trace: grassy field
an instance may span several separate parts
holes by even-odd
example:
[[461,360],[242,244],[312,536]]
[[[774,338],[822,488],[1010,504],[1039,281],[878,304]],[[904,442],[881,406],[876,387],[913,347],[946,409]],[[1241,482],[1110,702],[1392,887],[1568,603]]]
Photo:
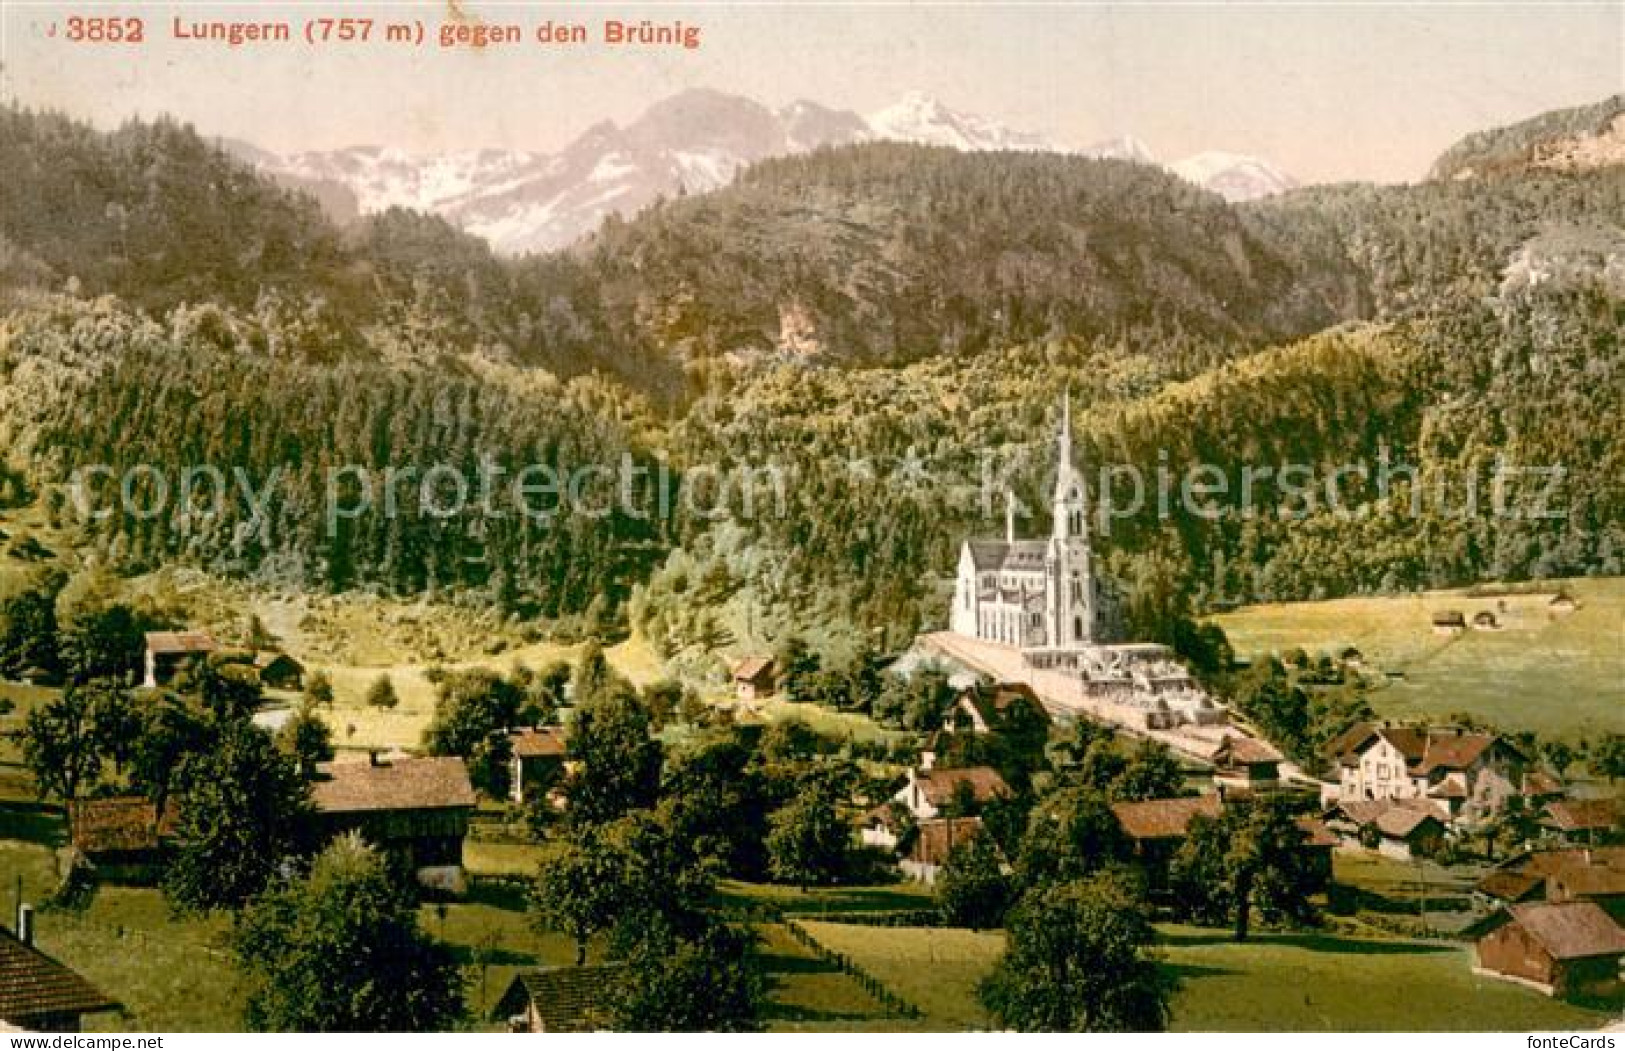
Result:
[[[1595,1029],[1609,1021],[1606,1013],[1561,1003],[1517,986],[1472,975],[1469,950],[1450,944],[1287,934],[1262,934],[1239,946],[1223,931],[1166,925],[1161,928],[1164,960],[1183,984],[1174,1001],[1173,1029],[1184,1031],[1494,1031]],[[975,985],[992,968],[1003,948],[1002,933],[808,923],[807,928],[827,947],[849,955],[888,986],[926,1011],[925,1028],[955,1029],[988,1025],[975,997]]]
[[[1445,716],[1465,710],[1504,729],[1528,729],[1569,739],[1625,730],[1625,578],[1587,579],[1562,582],[1580,607],[1569,614],[1553,614],[1546,606],[1558,583],[1529,594],[1479,595],[1464,591],[1247,607],[1212,619],[1226,631],[1239,655],[1254,657],[1295,647],[1334,653],[1351,644],[1360,650],[1368,667],[1389,674],[1388,682],[1372,693],[1372,703],[1383,717]],[[1431,615],[1441,610],[1460,610],[1470,622],[1481,610],[1495,614],[1500,630],[1469,630],[1456,636],[1439,636],[1431,628]]]

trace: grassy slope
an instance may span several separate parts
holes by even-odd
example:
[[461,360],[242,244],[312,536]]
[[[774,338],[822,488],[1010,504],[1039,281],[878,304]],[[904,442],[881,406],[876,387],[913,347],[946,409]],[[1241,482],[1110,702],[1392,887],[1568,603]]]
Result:
[[[1404,675],[1372,693],[1372,703],[1383,717],[1439,716],[1466,710],[1504,729],[1527,729],[1569,738],[1625,729],[1625,578],[1579,579],[1566,584],[1581,606],[1571,614],[1553,617],[1545,607],[1550,594],[1478,598],[1463,592],[1435,592],[1418,595],[1255,606],[1215,617],[1242,656],[1255,656],[1300,646],[1312,653],[1357,646],[1370,668]],[[1478,610],[1494,610],[1506,626],[1500,631],[1469,631],[1454,637],[1435,636],[1429,624],[1433,611],[1459,609],[1470,619]]]
[[[1173,1029],[1185,1031],[1500,1031],[1597,1028],[1608,1020],[1604,1013],[1557,1002],[1526,989],[1471,974],[1470,951],[1454,945],[1308,935],[1265,934],[1239,946],[1223,931],[1163,926],[1163,957],[1183,983],[1174,1003]],[[808,924],[810,930],[831,949],[848,954],[898,993],[927,1011],[927,1027],[965,1028],[987,1025],[975,998],[975,985],[991,968],[1003,949],[1003,934],[917,928],[890,929],[831,924]]]

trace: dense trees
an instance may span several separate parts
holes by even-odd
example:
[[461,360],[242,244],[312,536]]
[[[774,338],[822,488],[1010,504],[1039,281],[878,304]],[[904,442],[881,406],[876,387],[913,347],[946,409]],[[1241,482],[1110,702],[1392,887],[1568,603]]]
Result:
[[59,697],[32,710],[25,723],[22,741],[23,758],[41,798],[54,797],[65,803],[72,802],[98,783],[107,764],[128,758],[135,715],[127,691],[104,680],[70,687]]
[[936,880],[935,893],[938,906],[946,925],[980,930],[1000,927],[1013,900],[1013,888],[1010,880],[1002,870],[1003,859],[992,837],[984,833],[954,847]]
[[1233,923],[1236,940],[1247,939],[1255,906],[1268,918],[1302,923],[1312,921],[1316,913],[1309,899],[1319,888],[1319,879],[1313,871],[1312,853],[1303,848],[1309,834],[1298,824],[1286,799],[1247,796],[1231,799],[1217,819],[1197,814],[1173,862],[1172,876],[1180,906],[1205,923]]
[[452,951],[419,929],[415,894],[395,879],[382,855],[353,835],[337,839],[316,858],[308,874],[278,884],[245,909],[232,935],[236,957],[251,984],[246,1013],[249,1029],[266,1032],[434,1032],[448,1029],[465,1017],[464,976]]

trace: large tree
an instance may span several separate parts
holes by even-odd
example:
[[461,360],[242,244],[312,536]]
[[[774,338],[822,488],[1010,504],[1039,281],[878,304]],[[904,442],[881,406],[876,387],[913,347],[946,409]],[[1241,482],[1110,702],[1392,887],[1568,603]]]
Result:
[[422,739],[430,755],[456,755],[466,759],[473,785],[489,796],[501,799],[509,790],[511,747],[506,730],[518,724],[520,712],[526,700],[523,684],[505,679],[488,669],[475,668],[444,673],[438,684],[435,714]]
[[100,681],[70,687],[57,698],[31,711],[25,724],[22,742],[24,762],[32,774],[40,798],[53,797],[69,803],[97,784],[107,762],[127,759],[133,714],[128,693],[114,684]]
[[999,1025],[1024,1032],[1151,1032],[1165,1029],[1173,983],[1160,969],[1150,947],[1156,934],[1147,916],[1148,909],[1130,880],[1114,870],[1081,879],[1031,889],[1009,916],[1006,953],[979,989],[981,999]]
[[954,847],[936,881],[935,896],[944,921],[950,926],[967,927],[976,930],[996,928],[1002,925],[1013,898],[1012,880],[1003,872],[1002,858],[992,836],[984,831],[969,840]]
[[1014,866],[1018,884],[1024,888],[1085,877],[1127,855],[1127,841],[1105,795],[1093,788],[1068,788],[1053,793],[1039,800],[1032,809]]
[[383,857],[352,834],[336,840],[315,861],[308,875],[276,886],[244,910],[233,939],[238,962],[251,984],[245,1018],[251,1030],[277,1032],[429,1032],[449,1029],[465,1017],[464,976],[452,951],[419,928],[416,901],[410,889],[396,879]]
[[1217,819],[1199,815],[1193,819],[1186,839],[1174,857],[1171,871],[1178,901],[1193,918],[1212,923],[1233,923],[1236,940],[1246,940],[1255,906],[1270,919],[1312,923],[1316,914],[1310,898],[1320,882],[1304,844],[1308,837],[1283,799],[1268,797],[1243,797],[1231,800]]
[[766,844],[771,872],[777,880],[797,885],[804,890],[810,885],[836,882],[850,870],[852,858],[852,830],[838,812],[839,797],[833,779],[818,771],[804,776],[800,788],[792,798],[770,816]]
[[181,846],[167,869],[163,888],[173,904],[183,911],[236,909],[265,889],[275,875],[304,847],[309,811],[308,789],[293,761],[277,749],[269,734],[246,722],[224,725],[210,750],[186,755],[180,767],[176,835]]
[[658,797],[662,760],[661,743],[652,737],[649,718],[633,688],[617,681],[584,699],[579,696],[570,720],[569,757],[577,765],[565,785],[570,821],[580,824],[614,820],[632,810],[651,807]]
[[649,1032],[752,1032],[760,1029],[767,982],[751,952],[753,937],[747,929],[737,929],[716,918],[702,915],[695,922],[680,926],[661,916],[649,916],[627,931],[630,944],[617,947],[616,956],[624,966],[623,977],[611,996],[611,1025],[618,1031]]

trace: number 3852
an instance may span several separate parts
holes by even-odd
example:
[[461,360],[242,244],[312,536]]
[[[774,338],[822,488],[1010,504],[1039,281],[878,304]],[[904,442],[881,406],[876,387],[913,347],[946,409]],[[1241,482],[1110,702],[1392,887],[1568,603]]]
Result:
[[141,43],[144,39],[144,24],[142,19],[134,17],[76,17],[67,18],[66,36],[69,41],[99,43]]

